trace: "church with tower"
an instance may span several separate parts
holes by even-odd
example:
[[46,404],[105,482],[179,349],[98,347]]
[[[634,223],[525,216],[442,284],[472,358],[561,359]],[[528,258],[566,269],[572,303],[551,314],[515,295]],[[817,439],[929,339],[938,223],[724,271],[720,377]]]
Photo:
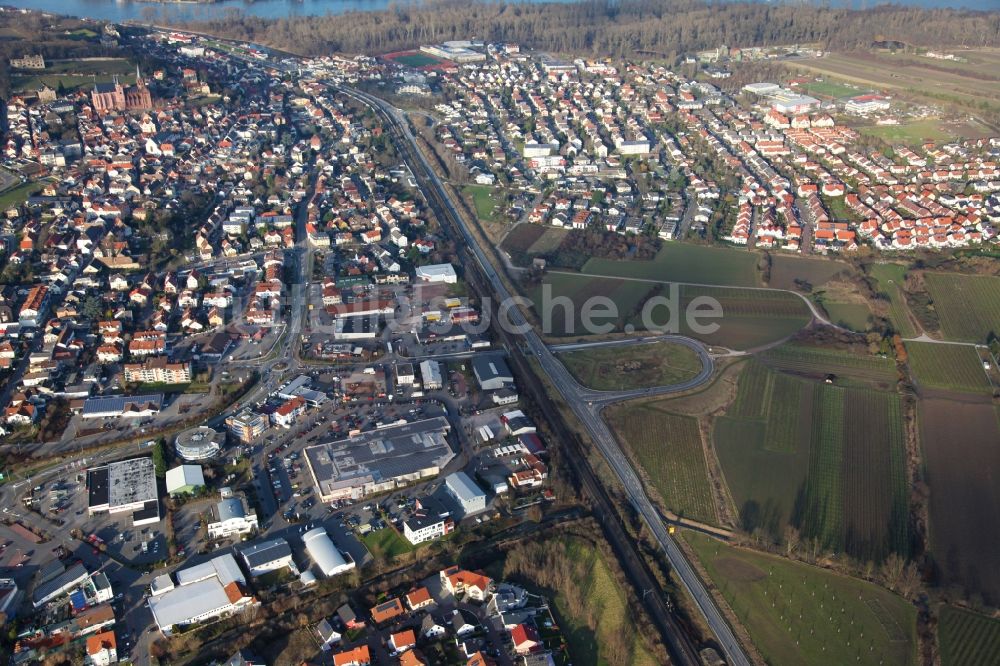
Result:
[[152,108],[152,96],[137,65],[136,72],[136,85],[127,87],[123,86],[117,77],[110,83],[96,83],[91,96],[92,104],[98,113],[147,110]]

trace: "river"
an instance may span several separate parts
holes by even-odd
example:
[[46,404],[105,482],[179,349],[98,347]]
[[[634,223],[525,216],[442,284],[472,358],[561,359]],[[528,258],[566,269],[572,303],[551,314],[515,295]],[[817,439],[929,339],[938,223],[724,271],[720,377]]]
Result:
[[[386,9],[393,0],[221,0],[210,3],[172,2],[145,2],[129,0],[2,0],[3,4],[70,15],[118,22],[153,19],[166,23],[207,18],[222,15],[229,11],[236,11],[265,18],[335,14],[340,14],[351,11],[371,11]],[[897,4],[927,7],[953,7],[1000,11],[1000,0],[897,0]],[[855,6],[874,6],[876,0],[833,0],[832,5],[849,3]],[[396,5],[406,3],[395,0]],[[527,3],[533,0],[520,0]]]

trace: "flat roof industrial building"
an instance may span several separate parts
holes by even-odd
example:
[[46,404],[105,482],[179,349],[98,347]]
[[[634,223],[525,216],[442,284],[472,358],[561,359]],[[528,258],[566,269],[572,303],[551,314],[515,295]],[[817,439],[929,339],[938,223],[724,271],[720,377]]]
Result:
[[456,456],[445,438],[451,427],[443,416],[366,432],[351,438],[318,444],[305,448],[305,457],[322,502],[343,499],[358,499],[366,495],[393,489],[401,485],[423,478],[436,475]]
[[143,417],[152,416],[161,410],[163,399],[163,394],[149,394],[134,396],[106,396],[89,398],[85,400],[81,414],[82,418]]
[[105,512],[112,514],[132,511],[135,526],[159,521],[159,505],[154,463],[151,457],[143,457],[114,462],[87,470],[88,510],[90,515]]
[[155,584],[148,605],[158,626],[165,635],[170,635],[175,627],[186,626],[232,613],[256,601],[244,591],[245,579],[233,556],[226,554],[192,567],[176,572],[177,585],[173,585],[169,579]]

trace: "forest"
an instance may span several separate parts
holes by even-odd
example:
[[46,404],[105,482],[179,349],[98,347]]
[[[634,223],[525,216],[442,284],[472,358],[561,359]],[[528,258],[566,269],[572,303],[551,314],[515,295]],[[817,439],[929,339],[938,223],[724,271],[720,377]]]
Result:
[[530,48],[595,57],[654,56],[669,60],[683,53],[725,44],[739,47],[815,43],[830,51],[872,46],[873,42],[896,41],[915,46],[963,45],[970,47],[996,46],[1000,41],[1000,13],[945,9],[924,9],[888,4],[861,10],[795,3],[779,4],[756,2],[725,3],[700,0],[590,0],[566,3],[539,3],[469,2],[465,0],[429,0],[421,3],[396,6],[381,12],[356,12],[340,15],[291,17],[271,20],[248,16],[235,10],[219,18],[191,23],[187,27],[235,39],[250,41],[304,55],[323,55],[335,52],[376,54],[448,40],[477,38],[493,42],[514,42]]

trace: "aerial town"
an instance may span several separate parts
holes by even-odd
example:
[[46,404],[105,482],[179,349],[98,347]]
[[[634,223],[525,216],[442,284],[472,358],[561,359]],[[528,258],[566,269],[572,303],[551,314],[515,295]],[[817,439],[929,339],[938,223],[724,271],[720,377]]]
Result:
[[[989,123],[935,100],[824,73],[832,56],[812,45],[717,47],[665,59],[581,57],[504,41],[457,40],[375,55],[307,55],[188,30],[64,19],[104,55],[70,62],[23,41],[7,63],[13,89],[5,98],[0,183],[0,657],[12,664],[268,664],[534,666],[577,664],[990,663],[985,652],[954,637],[976,630],[999,641],[1000,536],[945,523],[981,504],[996,514],[998,456],[983,447],[1000,436],[1000,269],[1000,138]],[[649,319],[651,306],[673,294],[689,318],[672,329]],[[700,300],[717,306],[722,327],[704,333],[690,319]],[[921,60],[958,68],[979,54],[920,53]],[[588,323],[597,298],[614,306],[604,329]]]

